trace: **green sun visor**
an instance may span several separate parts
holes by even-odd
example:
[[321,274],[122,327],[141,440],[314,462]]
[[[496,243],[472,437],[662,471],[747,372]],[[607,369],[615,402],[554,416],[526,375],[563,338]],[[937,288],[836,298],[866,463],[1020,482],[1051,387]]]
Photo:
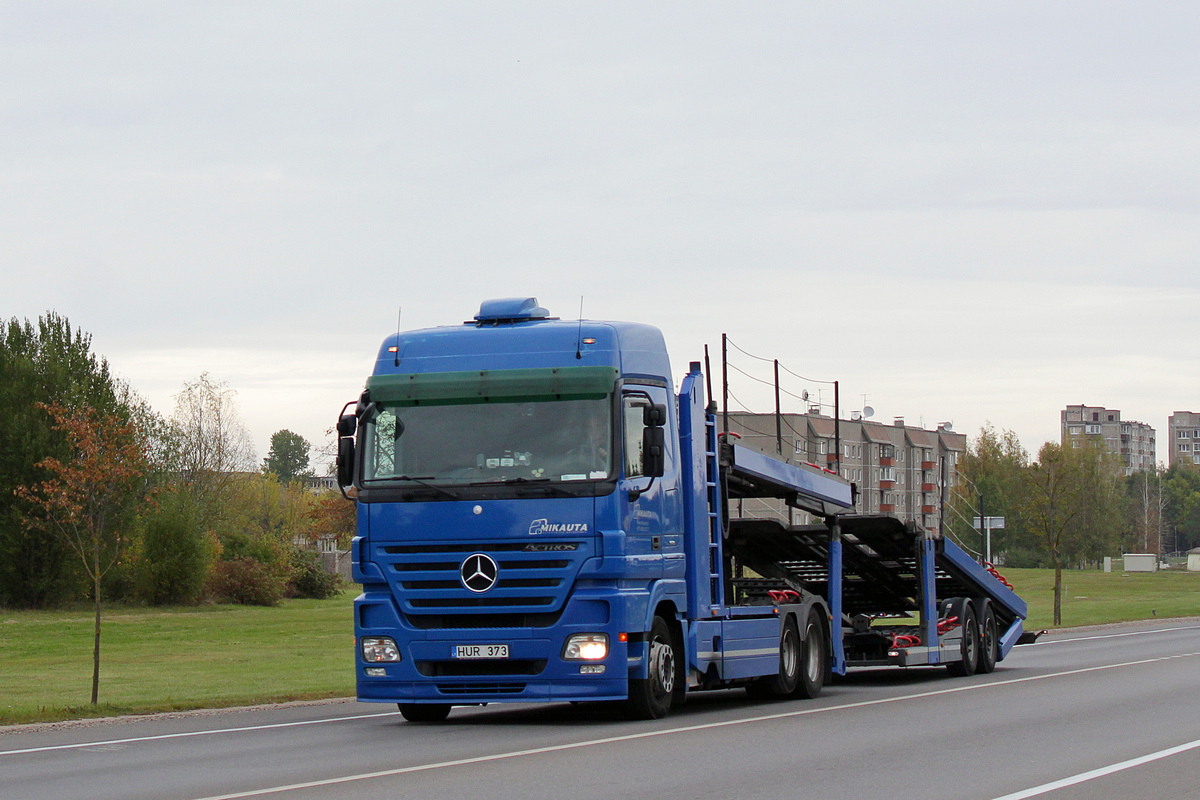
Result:
[[566,399],[600,399],[612,393],[619,375],[617,368],[598,366],[571,367],[376,375],[368,378],[367,385],[370,400],[393,406],[442,405],[506,402],[548,401]]

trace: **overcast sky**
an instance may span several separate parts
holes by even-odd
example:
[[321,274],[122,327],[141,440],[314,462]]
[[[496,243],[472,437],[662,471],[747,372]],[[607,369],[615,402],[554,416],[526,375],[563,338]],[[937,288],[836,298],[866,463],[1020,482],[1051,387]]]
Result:
[[[1030,450],[1056,437],[1064,404],[1106,405],[1159,430],[1158,459],[1167,460],[1166,416],[1200,407],[1196,336],[1200,312],[1200,7],[1195,2],[813,3],[598,2],[0,2],[0,316],[32,319],[52,308],[92,334],[95,349],[163,414],[182,385],[205,372],[230,384],[263,458],[271,432],[287,427],[319,445],[344,401],[354,399],[402,305],[404,329],[462,322],[488,297],[535,296],[557,316],[608,319],[646,321],[664,329],[677,378],[726,332],[738,346],[811,378],[840,381],[843,411],[872,405],[876,416],[976,433],[985,422],[1016,431]],[[771,410],[770,390],[741,377],[733,393],[753,410]],[[768,379],[770,369],[743,357],[740,367]],[[788,391],[823,388],[789,379]]]

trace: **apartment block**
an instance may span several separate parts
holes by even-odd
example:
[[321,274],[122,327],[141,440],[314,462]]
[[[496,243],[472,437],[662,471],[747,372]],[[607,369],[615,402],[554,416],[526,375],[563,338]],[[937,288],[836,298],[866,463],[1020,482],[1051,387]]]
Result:
[[1154,429],[1148,424],[1131,420],[1122,420],[1120,410],[1080,405],[1068,405],[1061,413],[1061,443],[1065,446],[1069,443],[1077,443],[1087,439],[1101,440],[1107,450],[1119,458],[1126,476],[1138,471],[1154,470],[1156,463],[1156,445]]
[[[777,427],[776,415],[739,412],[729,414],[729,430],[741,436],[739,443],[792,463],[806,463],[839,472],[859,487],[857,513],[886,513],[935,531],[940,527],[943,474],[947,495],[957,481],[957,465],[967,446],[967,436],[951,431],[947,424],[932,430],[906,425],[901,417],[889,425],[862,419],[840,420],[817,413],[780,415]],[[735,510],[745,516],[788,516],[788,521],[803,524],[808,520],[763,500]]]
[[1177,463],[1195,465],[1200,463],[1200,413],[1185,411],[1177,411],[1168,417],[1168,466],[1173,466]]

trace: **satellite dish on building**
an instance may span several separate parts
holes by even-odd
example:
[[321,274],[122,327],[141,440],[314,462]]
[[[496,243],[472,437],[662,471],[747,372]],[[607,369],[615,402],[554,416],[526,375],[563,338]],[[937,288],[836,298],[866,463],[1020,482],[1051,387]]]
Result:
[[872,417],[875,412],[873,408],[869,406],[864,406],[862,412],[863,418],[868,418]]
[[801,396],[802,401],[807,402],[809,398],[809,393],[807,389],[804,389]]

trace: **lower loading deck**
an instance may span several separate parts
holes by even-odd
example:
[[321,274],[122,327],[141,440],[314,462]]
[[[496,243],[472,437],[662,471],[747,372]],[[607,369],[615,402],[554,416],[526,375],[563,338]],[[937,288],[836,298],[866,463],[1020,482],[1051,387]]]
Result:
[[[1020,636],[1027,606],[997,575],[976,563],[954,543],[888,516],[846,515],[831,518],[833,525],[788,526],[770,519],[731,519],[725,550],[733,565],[755,572],[758,577],[733,576],[727,580],[726,594],[738,605],[776,602],[788,592],[811,593],[828,599],[834,614],[842,619],[842,638],[834,643],[836,672],[852,666],[943,664],[959,661],[963,634],[960,617],[965,617],[968,601],[974,615],[993,614],[998,635],[997,660],[1004,658]],[[885,625],[912,618],[917,625]]]

